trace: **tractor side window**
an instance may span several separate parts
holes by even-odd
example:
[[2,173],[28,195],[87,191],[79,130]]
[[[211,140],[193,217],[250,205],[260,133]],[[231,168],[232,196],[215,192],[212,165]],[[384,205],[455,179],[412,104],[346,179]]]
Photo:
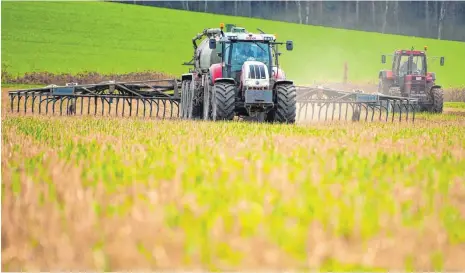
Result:
[[414,56],[412,64],[412,72],[413,74],[417,74],[424,75],[425,74],[424,63],[424,57],[422,56]]
[[408,74],[408,70],[409,56],[401,56],[399,64],[400,65],[399,70],[399,76],[401,76],[401,77]]
[[231,45],[230,43],[226,43],[225,45],[224,56],[223,58],[226,63],[228,63],[230,54],[230,49]]
[[216,49],[212,50],[211,55],[211,64],[220,63],[221,61],[221,57],[217,54],[221,53],[222,49],[222,48],[221,44],[217,42]]
[[398,60],[398,56],[394,56],[394,62],[393,60],[392,70],[395,71],[395,75],[397,73],[399,64]]

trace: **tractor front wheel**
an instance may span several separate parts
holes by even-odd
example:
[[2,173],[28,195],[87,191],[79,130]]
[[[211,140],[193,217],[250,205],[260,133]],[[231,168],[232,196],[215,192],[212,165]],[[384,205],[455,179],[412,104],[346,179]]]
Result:
[[279,84],[276,88],[276,107],[274,110],[270,111],[267,117],[266,121],[275,121],[281,123],[295,123],[296,117],[296,89],[294,85],[290,84]]
[[180,118],[183,119],[188,119],[192,117],[192,112],[193,94],[191,86],[191,81],[189,80],[183,80],[182,83],[181,93],[180,110]]
[[432,100],[433,104],[431,110],[431,112],[436,113],[442,113],[443,111],[443,90],[440,88],[432,88],[431,91]]
[[213,120],[233,120],[235,113],[235,96],[236,86],[232,83],[223,82],[219,82],[214,85],[213,89],[212,106],[212,115]]
[[211,100],[212,94],[212,89],[211,80],[210,76],[207,76],[205,82],[203,94],[203,119],[206,120],[211,120],[212,116],[212,107],[211,103],[212,99]]

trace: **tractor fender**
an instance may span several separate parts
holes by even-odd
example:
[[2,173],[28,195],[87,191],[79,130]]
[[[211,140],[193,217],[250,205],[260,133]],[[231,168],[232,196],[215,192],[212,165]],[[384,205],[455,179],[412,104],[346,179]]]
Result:
[[289,84],[293,85],[294,83],[293,81],[289,80],[277,80],[273,85],[273,90],[275,89],[277,85],[284,84]]
[[183,81],[188,80],[192,81],[194,77],[193,73],[185,73],[187,74],[182,74],[181,79]]
[[234,84],[236,83],[234,79],[232,78],[216,78],[214,83],[220,82],[224,82]]
[[282,68],[276,68],[278,67],[274,66],[272,68],[272,77],[277,80],[285,80],[286,78],[284,70],[280,69]]
[[435,82],[436,78],[436,76],[435,72],[428,72],[427,75],[427,81],[430,81]]
[[435,88],[441,88],[441,86],[439,85],[435,85],[431,86],[430,90],[434,89]]
[[215,63],[217,64],[212,64],[209,69],[210,77],[212,86],[216,81],[216,80],[222,78],[222,68],[223,68],[221,63]]
[[379,73],[379,78],[385,79],[388,80],[393,80],[393,75],[392,71],[388,70],[381,70]]

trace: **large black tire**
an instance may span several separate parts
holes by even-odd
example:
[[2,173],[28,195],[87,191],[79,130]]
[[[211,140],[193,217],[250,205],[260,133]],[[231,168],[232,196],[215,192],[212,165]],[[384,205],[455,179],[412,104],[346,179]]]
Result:
[[214,110],[216,107],[216,116],[213,112],[213,118],[217,120],[233,120],[235,113],[235,94],[236,88],[235,84],[231,83],[223,82],[219,82],[214,84],[214,96],[213,100],[215,104],[213,106]]
[[193,105],[193,109],[192,118],[195,119],[202,119],[203,117],[203,105],[201,104],[195,104]]
[[181,119],[188,119],[188,110],[190,98],[189,86],[191,81],[185,80],[182,81],[181,94],[181,99],[179,108],[180,116]]
[[276,86],[276,109],[270,111],[265,121],[271,122],[273,121],[281,123],[295,123],[296,117],[296,89],[294,85],[290,84],[280,84]]
[[431,93],[433,104],[431,108],[431,112],[436,113],[442,113],[443,111],[443,90],[440,88],[432,88],[431,91]]
[[[190,80],[183,80],[182,83],[181,104],[181,118],[185,119],[189,119],[189,111],[188,107],[191,102],[192,110],[191,118],[196,119],[201,118],[203,114],[202,111],[202,105],[200,104],[195,104],[194,99],[196,92],[197,91],[193,90],[191,85],[192,81]],[[183,112],[182,109],[186,109]]]
[[202,108],[203,114],[203,119],[206,120],[211,120],[212,116],[212,109],[211,104],[212,90],[213,88],[211,84],[211,80],[209,76],[207,76],[206,79],[204,87],[203,96],[203,110]]

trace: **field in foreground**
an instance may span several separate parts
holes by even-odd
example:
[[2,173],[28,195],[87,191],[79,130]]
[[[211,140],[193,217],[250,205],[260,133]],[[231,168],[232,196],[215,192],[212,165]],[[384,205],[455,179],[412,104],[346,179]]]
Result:
[[338,124],[306,126],[285,126],[245,123],[222,123],[81,118],[19,117],[3,111],[2,117],[2,270],[103,270],[188,268],[221,269],[293,269],[316,268],[322,270],[457,270],[465,268],[465,168],[465,119],[462,104],[449,104],[454,110],[441,116],[422,115],[415,124]]
[[219,23],[237,23],[253,31],[259,28],[271,33],[276,33],[280,41],[291,39],[295,44],[294,51],[290,52],[284,51],[280,65],[284,68],[288,77],[300,84],[308,84],[314,81],[341,81],[343,76],[343,65],[346,60],[349,66],[348,81],[361,82],[377,82],[378,70],[391,66],[381,64],[381,54],[391,54],[395,49],[415,47],[421,49],[427,44],[429,56],[445,56],[446,60],[445,66],[439,66],[439,61],[428,64],[428,70],[436,72],[438,82],[446,88],[453,87],[462,88],[465,83],[462,73],[463,61],[465,57],[465,43],[430,39],[354,31],[236,17],[113,3],[93,2],[36,2],[9,1],[2,3],[2,68],[13,75],[34,72],[75,73],[86,71],[95,71],[101,73],[127,73],[148,70],[177,75],[188,72],[188,67],[180,65],[193,57],[191,38],[207,27],[219,27]]

